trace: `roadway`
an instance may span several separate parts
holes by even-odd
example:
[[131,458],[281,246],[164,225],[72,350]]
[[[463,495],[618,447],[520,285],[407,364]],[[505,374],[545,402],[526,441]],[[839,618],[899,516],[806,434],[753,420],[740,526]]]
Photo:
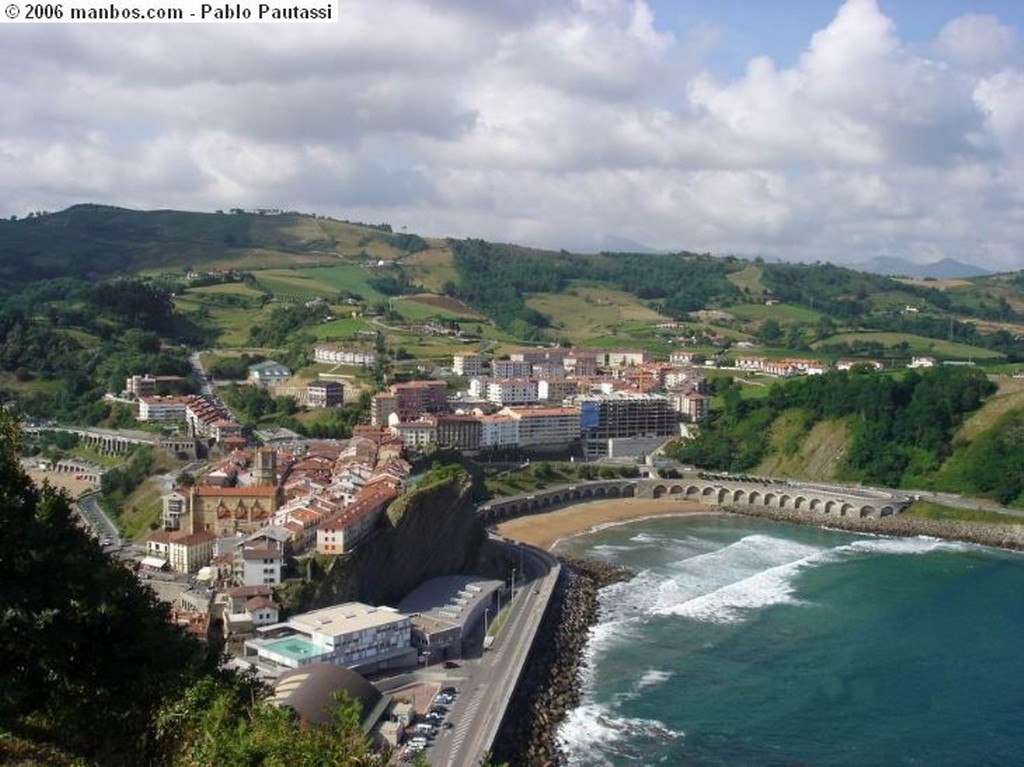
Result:
[[448,719],[453,727],[441,731],[433,745],[426,752],[427,762],[435,767],[460,767],[480,764],[490,751],[531,648],[538,628],[559,577],[560,565],[546,553],[525,547],[498,542],[509,551],[520,553],[524,571],[511,604],[511,611],[490,649],[483,652],[479,660],[462,663],[463,672],[469,671],[468,677],[460,686],[460,693],[451,707]]
[[102,547],[106,550],[121,548],[122,542],[117,528],[98,502],[98,493],[91,493],[80,498],[76,501],[74,507],[78,513],[86,522],[99,540],[110,538],[111,543]]

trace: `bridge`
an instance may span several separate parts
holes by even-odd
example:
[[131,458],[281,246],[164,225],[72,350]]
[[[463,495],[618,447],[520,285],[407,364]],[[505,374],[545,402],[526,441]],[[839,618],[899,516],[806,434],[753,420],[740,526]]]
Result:
[[186,436],[163,436],[158,433],[134,430],[117,430],[94,427],[90,428],[55,426],[24,426],[23,431],[29,433],[56,431],[74,434],[78,437],[80,444],[94,449],[104,455],[124,455],[139,446],[145,445],[164,450],[174,455],[195,460],[196,456],[196,441],[194,437]]
[[485,523],[491,523],[515,516],[540,512],[558,506],[590,500],[614,498],[661,498],[691,501],[717,507],[753,507],[787,509],[820,514],[824,517],[878,518],[892,516],[904,510],[913,501],[909,495],[880,489],[768,479],[715,477],[694,477],[679,479],[630,479],[602,480],[560,486],[493,500],[478,506],[478,512]]

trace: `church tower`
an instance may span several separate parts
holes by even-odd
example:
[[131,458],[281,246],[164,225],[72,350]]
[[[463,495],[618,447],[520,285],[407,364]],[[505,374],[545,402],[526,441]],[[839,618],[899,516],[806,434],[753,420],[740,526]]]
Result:
[[259,448],[255,454],[255,460],[253,472],[256,486],[261,487],[276,487],[277,483],[276,458],[276,451],[271,448]]

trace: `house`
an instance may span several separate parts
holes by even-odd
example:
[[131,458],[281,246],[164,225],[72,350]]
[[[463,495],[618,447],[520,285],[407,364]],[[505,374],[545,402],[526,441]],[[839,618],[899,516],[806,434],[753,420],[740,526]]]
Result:
[[931,368],[935,366],[937,360],[933,357],[927,356],[914,356],[906,367],[914,369],[923,368]]
[[191,574],[208,565],[212,559],[216,537],[212,534],[204,531],[193,533],[180,530],[176,531],[161,530],[151,533],[147,541],[147,556],[165,560],[174,571]]
[[292,376],[292,371],[286,366],[273,360],[269,360],[249,366],[248,371],[248,379],[251,383],[262,386],[276,386],[281,384]]
[[336,407],[342,405],[344,400],[344,388],[341,382],[331,380],[317,379],[306,385],[306,403],[309,407],[318,408]]

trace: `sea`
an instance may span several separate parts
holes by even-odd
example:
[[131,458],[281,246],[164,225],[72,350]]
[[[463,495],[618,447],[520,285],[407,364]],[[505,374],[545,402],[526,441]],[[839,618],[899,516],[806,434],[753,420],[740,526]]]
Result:
[[1024,765],[1024,554],[929,538],[891,538],[787,524],[733,515],[693,515],[655,518],[607,527],[560,542],[557,551],[632,567],[636,578],[604,588],[600,594],[600,618],[591,630],[581,674],[583,697],[559,728],[559,740],[572,767],[615,765],[929,765]]

